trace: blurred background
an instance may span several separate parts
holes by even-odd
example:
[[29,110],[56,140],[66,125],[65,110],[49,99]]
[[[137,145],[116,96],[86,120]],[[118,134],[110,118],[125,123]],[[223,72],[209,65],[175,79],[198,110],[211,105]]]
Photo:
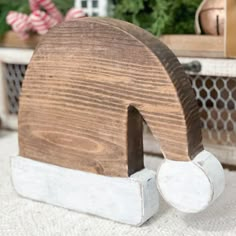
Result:
[[[127,21],[137,25],[149,31],[155,35],[168,34],[191,34],[195,33],[194,26],[194,20],[196,11],[202,0],[134,0],[130,1],[124,0],[98,0],[93,2],[92,0],[95,11],[90,16],[100,15],[105,13],[95,12],[100,2],[100,4],[106,5],[107,11],[106,15],[112,17]],[[6,16],[11,11],[16,11],[28,14],[30,13],[29,0],[20,0],[14,1],[4,0],[0,0],[0,36],[12,28],[6,23]],[[65,1],[61,0],[53,0],[58,9],[64,14],[74,5],[74,0],[69,0]],[[81,2],[81,9],[88,11],[89,0],[83,0],[85,1],[77,1],[78,6]]]

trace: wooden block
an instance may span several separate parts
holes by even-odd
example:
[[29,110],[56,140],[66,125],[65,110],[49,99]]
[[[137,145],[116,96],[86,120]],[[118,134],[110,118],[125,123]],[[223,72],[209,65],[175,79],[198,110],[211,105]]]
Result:
[[14,32],[12,31],[8,31],[10,32],[5,33],[3,37],[0,40],[0,47],[17,48],[24,48],[31,49],[35,48],[38,42],[39,42],[40,36],[36,35],[31,35],[29,39],[24,40],[20,39],[18,35]]
[[226,16],[225,29],[226,27],[225,34],[225,53],[226,57],[232,57],[236,58],[236,29],[235,25],[236,19],[236,1],[234,0],[225,0],[226,4]]
[[103,217],[123,223],[134,225],[140,225],[156,213],[159,207],[159,198],[158,191],[156,187],[156,173],[150,170],[144,169],[127,178],[113,177],[109,177],[81,171],[68,169],[32,160],[20,156],[12,158],[12,177],[14,185],[18,193],[24,196],[32,199],[70,209]]
[[220,58],[224,57],[224,37],[222,36],[199,35],[198,35],[164,35],[160,37],[160,40],[164,43],[174,52],[176,56],[181,57],[191,57]]
[[204,150],[195,157],[193,161],[189,162],[178,162],[170,160],[166,160],[162,165],[159,171],[158,176],[158,181],[160,192],[166,201],[179,210],[183,212],[192,213],[200,212],[205,209],[215,201],[220,195],[223,192],[225,183],[224,173],[221,166],[220,162],[216,159],[214,155]]
[[[162,43],[149,33],[129,23],[112,19],[94,17],[65,22],[54,28],[42,39],[35,51],[27,70],[21,95],[19,115],[19,133],[20,157],[13,159],[13,177],[16,190],[24,196],[72,209],[94,214],[122,222],[138,225],[144,222],[156,212],[157,206],[156,188],[153,174],[144,169],[143,154],[142,124],[144,119],[158,142],[167,161],[160,166],[158,178],[160,191],[166,200],[175,207],[188,212],[192,212],[191,205],[195,202],[194,211],[200,211],[219,196],[224,187],[223,170],[216,159],[211,155],[212,161],[203,149],[198,109],[190,82],[181,65],[173,53]],[[205,191],[196,192],[193,188],[184,189],[185,184],[191,185],[191,181],[196,182],[203,168],[205,172],[200,177],[208,187],[204,199],[199,196]],[[170,180],[183,179],[183,163],[187,163],[188,173],[192,179],[184,178],[180,192],[176,193],[175,183]],[[176,195],[192,197],[183,207],[179,207],[185,198],[169,198]],[[114,206],[105,204],[105,199],[115,199]],[[174,163],[172,174],[165,168]],[[103,189],[99,186],[106,183],[107,187]],[[192,165],[197,172],[191,170]],[[82,203],[76,203],[78,198]],[[130,208],[132,213],[126,213]],[[208,199],[214,194],[214,198]],[[116,199],[117,195],[122,196]],[[138,179],[138,184],[134,183]]]

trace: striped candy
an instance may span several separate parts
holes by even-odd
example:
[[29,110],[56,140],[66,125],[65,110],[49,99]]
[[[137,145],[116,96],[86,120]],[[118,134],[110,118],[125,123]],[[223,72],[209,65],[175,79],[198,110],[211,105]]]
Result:
[[42,11],[38,10],[36,10],[31,14],[29,18],[32,25],[33,30],[37,32],[38,34],[42,35],[46,33],[47,33],[47,31],[58,23],[57,20],[56,20],[46,13]]
[[[8,13],[6,20],[8,24],[12,26],[13,31],[14,31],[23,39],[29,38],[29,32],[34,31],[41,35],[45,34],[51,28],[57,24],[63,21],[63,16],[51,0],[29,0],[29,2],[32,13],[28,16],[24,14],[12,11]],[[73,8],[68,11],[64,20],[66,21],[78,18],[85,17],[85,13],[79,9]],[[45,11],[40,11],[41,7],[45,9]]]
[[28,37],[28,32],[32,27],[31,23],[28,16],[25,14],[20,13],[12,11],[10,11],[7,16],[6,20],[8,24],[12,26],[13,31],[14,31],[23,39],[29,38]]
[[81,18],[86,16],[84,12],[82,10],[75,8],[71,8],[67,13],[65,17],[65,21],[68,21],[69,20]]
[[39,10],[40,10],[40,7],[43,7],[49,15],[53,18],[59,23],[63,21],[63,17],[61,13],[56,7],[54,3],[50,0],[29,0],[30,6],[32,12]]

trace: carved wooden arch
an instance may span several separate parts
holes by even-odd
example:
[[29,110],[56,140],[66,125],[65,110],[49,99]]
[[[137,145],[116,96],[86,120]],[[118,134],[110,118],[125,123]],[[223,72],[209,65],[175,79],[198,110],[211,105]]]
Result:
[[203,149],[201,141],[200,121],[193,91],[189,81],[180,64],[172,52],[156,38],[147,32],[131,24],[117,20],[105,18],[86,18],[78,20],[65,22],[51,30],[40,42],[28,67],[20,101],[19,122],[19,135],[20,155],[28,158],[69,168],[82,170],[105,175],[125,177],[143,168],[142,131],[142,120],[145,119],[155,137],[159,140],[163,153],[167,159],[182,161],[189,161]]

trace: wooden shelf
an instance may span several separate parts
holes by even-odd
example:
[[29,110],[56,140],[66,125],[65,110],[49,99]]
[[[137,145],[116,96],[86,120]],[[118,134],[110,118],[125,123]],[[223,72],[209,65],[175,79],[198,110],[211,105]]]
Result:
[[39,41],[40,37],[41,36],[36,35],[32,35],[29,39],[25,40],[21,40],[17,34],[12,31],[10,31],[6,33],[0,41],[0,47],[10,48],[29,49],[34,49]]
[[[164,35],[159,38],[163,42],[179,57],[197,57],[218,58],[224,58],[224,38],[220,36],[193,35]],[[0,47],[13,48],[27,48],[34,49],[39,41],[41,36],[36,35],[32,35],[29,39],[25,40],[20,40],[16,33],[10,31],[4,35],[4,36],[0,41]]]
[[160,40],[164,43],[175,53],[177,57],[195,57],[216,58],[224,58],[224,37],[222,36],[218,36],[198,35],[164,35],[160,37]]
[[[164,43],[179,57],[196,57],[217,58],[224,58],[224,38],[220,36],[195,35],[194,35],[164,35],[159,38]],[[4,36],[0,41],[0,47],[11,48],[18,48],[23,49],[27,48],[30,49],[34,49],[39,41],[41,36],[36,35],[32,35],[29,39],[25,40],[21,40],[15,32],[9,31]]]

